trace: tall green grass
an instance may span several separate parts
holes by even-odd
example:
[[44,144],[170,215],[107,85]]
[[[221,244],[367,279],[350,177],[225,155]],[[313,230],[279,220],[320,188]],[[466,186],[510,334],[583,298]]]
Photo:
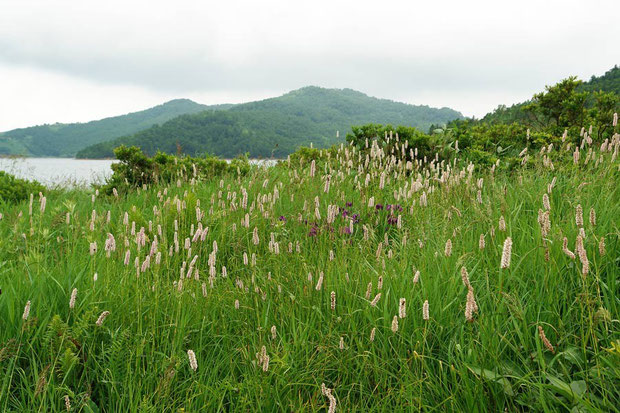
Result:
[[[321,157],[312,178],[310,163],[252,169],[247,176],[226,175],[222,180],[155,186],[115,198],[81,190],[48,193],[44,212],[35,193],[31,215],[28,203],[2,206],[0,228],[0,411],[64,411],[66,395],[73,411],[315,411],[329,408],[329,398],[321,393],[322,382],[330,389],[340,411],[616,411],[620,405],[619,260],[619,164],[612,152],[595,149],[585,164],[587,146],[576,166],[564,147],[550,153],[555,167],[544,166],[540,154],[514,171],[451,167],[446,164],[414,164],[412,172],[376,151],[367,166],[349,147],[341,149],[336,158]],[[584,277],[580,258],[572,259],[561,250],[564,236],[572,252],[579,233],[574,213],[578,203],[584,209],[584,244],[590,270]],[[465,319],[467,288],[461,279],[461,268],[466,267],[479,310],[470,322]],[[551,231],[544,239],[537,218],[544,193],[549,193]],[[160,263],[138,273],[134,259],[142,266],[160,225],[157,250],[162,255]],[[206,239],[191,242],[191,254],[183,245],[198,227],[196,208],[199,202]],[[511,266],[500,270],[503,243],[508,236],[513,240]],[[406,317],[398,320],[398,332],[391,331],[393,317],[399,313],[399,298],[406,298]],[[179,277],[195,255],[199,279]],[[104,247],[108,232],[114,236],[117,248],[107,257]],[[256,356],[264,345],[270,361],[266,372]],[[137,234],[144,227],[147,245],[138,248],[132,224]],[[210,279],[209,257],[216,242],[215,275]],[[539,338],[539,325],[555,349],[552,353]],[[193,372],[186,351],[194,350],[199,368]],[[328,222],[328,205],[340,207],[332,224]],[[428,300],[430,320],[422,320],[423,301]],[[73,288],[78,288],[75,308],[68,308]],[[95,323],[103,310],[111,312],[100,327]],[[178,226],[179,252],[174,249],[175,220]],[[30,317],[23,319],[25,302],[31,301]],[[445,256],[446,240],[451,239],[452,255]],[[589,223],[590,208],[596,212],[596,225]],[[506,220],[506,231],[497,228],[501,216]],[[337,296],[335,310],[331,309],[331,291]],[[91,242],[97,242],[97,253],[88,253]],[[480,177],[482,203],[476,201]],[[127,250],[131,251],[129,266],[123,263]],[[478,248],[481,234],[485,237],[485,249]],[[255,227],[259,237],[258,246],[252,241]],[[321,273],[324,277],[320,291],[316,287]],[[369,302],[381,292],[376,307]],[[247,206],[243,206],[243,191],[247,191]],[[249,227],[241,225],[248,213]],[[428,206],[420,205],[423,192]],[[605,254],[598,249],[604,238]],[[92,210],[97,214],[91,230]]]

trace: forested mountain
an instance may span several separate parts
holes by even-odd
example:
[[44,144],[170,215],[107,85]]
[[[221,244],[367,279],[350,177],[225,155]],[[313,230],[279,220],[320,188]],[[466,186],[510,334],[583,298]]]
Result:
[[6,132],[0,134],[0,154],[11,155],[40,156],[74,156],[76,152],[90,145],[146,129],[156,124],[163,123],[182,114],[194,113],[210,109],[227,109],[232,105],[205,106],[187,99],[176,99],[149,109],[120,116],[111,117],[86,123],[58,124],[50,124],[17,129]]
[[[513,122],[530,123],[534,121],[531,114],[525,108],[531,101],[518,103],[508,107],[504,105],[500,105],[493,111],[483,117],[480,121],[488,123],[509,123]],[[620,69],[617,65],[600,76],[593,76],[587,81],[580,84],[577,89],[580,92],[597,92],[614,93],[620,96]],[[588,105],[591,106],[595,103],[593,95],[589,100]]]
[[226,111],[206,111],[196,114],[180,116],[161,125],[157,125],[138,133],[88,147],[78,153],[77,157],[92,158],[112,157],[114,148],[122,144],[138,146],[149,155],[159,150],[170,154],[180,152],[192,155],[203,153],[209,153],[224,157],[231,157],[248,152],[253,157],[284,157],[300,146],[312,144],[317,147],[325,147],[338,142],[344,142],[344,137],[353,125],[371,122],[413,126],[426,130],[433,124],[443,124],[462,117],[460,113],[448,108],[437,109],[426,106],[417,106],[371,97],[350,89],[328,89],[310,86],[295,90],[279,97],[237,105]]

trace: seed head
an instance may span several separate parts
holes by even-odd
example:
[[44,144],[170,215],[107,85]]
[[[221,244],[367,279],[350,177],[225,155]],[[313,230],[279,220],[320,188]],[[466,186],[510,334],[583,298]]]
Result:
[[422,311],[423,315],[423,320],[429,320],[429,304],[428,300],[425,300]]
[[506,230],[506,225],[505,220],[503,216],[500,216],[498,227],[499,231],[505,232]]
[[575,212],[575,221],[577,226],[579,227],[583,227],[583,212],[582,207],[579,203],[576,207]]
[[193,350],[188,350],[187,352],[190,365],[190,368],[194,371],[196,371],[198,367],[198,366],[195,354]]
[[397,332],[399,327],[398,322],[398,316],[395,315],[393,318],[391,328],[392,332],[395,333]]
[[371,306],[375,307],[379,301],[381,297],[381,293],[378,293],[374,298],[371,303]]
[[110,313],[109,311],[103,311],[98,318],[96,322],[97,327],[98,326],[102,326],[102,325],[106,318]]
[[415,284],[417,284],[419,282],[420,276],[420,271],[418,270],[417,269],[414,275],[413,282]]
[[28,319],[30,311],[31,306],[31,302],[32,301],[28,300],[24,308],[24,310],[22,318],[24,321]]
[[502,269],[509,268],[511,260],[511,258],[512,240],[510,236],[504,241],[503,248],[503,249],[501,261],[501,267]]
[[549,198],[547,193],[543,194],[542,203],[543,201],[543,208],[548,211],[551,209],[550,204]]
[[553,353],[555,353],[555,352],[554,348],[550,342],[547,338],[543,329],[539,324],[538,328],[539,336],[544,345],[547,349]]
[[70,309],[73,309],[75,306],[76,299],[78,290],[76,289],[78,288],[74,288],[71,293],[69,305]]
[[446,241],[445,248],[445,255],[446,257],[450,257],[452,254],[452,243],[451,239],[449,239]]
[[461,270],[461,276],[464,286],[469,287],[470,287],[469,275],[465,267],[462,267]]
[[404,318],[406,317],[406,299],[404,298],[400,298],[399,303],[399,318],[403,319]]

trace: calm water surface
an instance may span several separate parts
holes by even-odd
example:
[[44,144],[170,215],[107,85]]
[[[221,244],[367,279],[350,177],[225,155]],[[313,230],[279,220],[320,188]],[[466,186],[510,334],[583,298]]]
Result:
[[89,160],[65,158],[0,158],[0,170],[10,173],[20,178],[36,180],[48,186],[61,185],[59,186],[86,185],[94,183],[102,183],[112,172],[110,166],[116,160]]
[[[112,174],[110,165],[117,160],[91,160],[64,158],[0,158],[0,170],[10,173],[20,178],[32,180],[36,180],[47,186],[86,186],[95,183],[101,183]],[[250,160],[250,163],[270,166],[277,162],[270,160]]]

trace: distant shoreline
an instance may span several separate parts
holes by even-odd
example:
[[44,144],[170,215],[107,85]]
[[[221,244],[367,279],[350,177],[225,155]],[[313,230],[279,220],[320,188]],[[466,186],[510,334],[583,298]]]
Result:
[[[79,158],[73,157],[51,156],[36,156],[14,155],[10,155],[0,154],[0,159],[13,159],[17,160],[22,159],[66,159],[80,161],[82,160],[87,161],[115,161],[118,159],[109,157],[103,158]],[[288,159],[286,158],[277,158],[248,158],[249,161],[280,161]],[[219,159],[230,161],[236,158],[223,158],[216,156]]]

